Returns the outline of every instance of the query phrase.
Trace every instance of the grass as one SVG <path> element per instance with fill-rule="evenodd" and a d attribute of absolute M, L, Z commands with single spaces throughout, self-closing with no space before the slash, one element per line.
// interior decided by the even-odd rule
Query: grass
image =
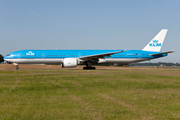
<path fill-rule="evenodd" d="M 4 70 L 0 71 L 0 119 L 34 119 L 38 120 L 45 119 L 121 119 L 144 119 L 148 120 L 155 119 L 180 119 L 180 69 L 162 69 L 154 68 L 146 70 L 133 70 L 129 69 L 117 70 L 98 70 L 94 71 L 72 70 L 18 70 L 20 71 L 12 70 Z"/>

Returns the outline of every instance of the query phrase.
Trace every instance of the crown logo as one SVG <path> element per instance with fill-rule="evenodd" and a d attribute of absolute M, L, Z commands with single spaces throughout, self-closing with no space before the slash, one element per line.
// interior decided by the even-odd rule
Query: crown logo
<path fill-rule="evenodd" d="M 158 40 L 154 40 L 151 42 L 155 43 L 158 43 Z"/>
<path fill-rule="evenodd" d="M 26 55 L 33 55 L 35 54 L 31 52 L 33 51 L 28 51 L 30 52 L 26 53 Z"/>
<path fill-rule="evenodd" d="M 157 41 L 156 39 L 151 42 L 153 43 L 149 43 L 149 46 L 152 47 L 161 47 L 161 43 L 158 43 L 158 39 Z"/>

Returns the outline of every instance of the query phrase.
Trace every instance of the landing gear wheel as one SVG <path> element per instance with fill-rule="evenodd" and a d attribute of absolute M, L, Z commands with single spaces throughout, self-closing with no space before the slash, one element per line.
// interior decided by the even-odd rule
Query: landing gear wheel
<path fill-rule="evenodd" d="M 97 68 L 93 67 L 83 67 L 83 70 L 95 70 Z"/>
<path fill-rule="evenodd" d="M 19 70 L 19 68 L 20 67 L 16 66 L 16 70 Z"/>

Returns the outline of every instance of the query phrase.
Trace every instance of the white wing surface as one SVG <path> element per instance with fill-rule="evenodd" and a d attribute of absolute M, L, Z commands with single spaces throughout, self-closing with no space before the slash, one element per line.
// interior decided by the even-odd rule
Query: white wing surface
<path fill-rule="evenodd" d="M 123 52 L 125 51 L 118 51 L 116 52 L 105 53 L 99 54 L 89 55 L 81 57 L 78 58 L 85 61 L 88 60 L 96 60 L 100 58 L 109 57 L 114 54 Z"/>

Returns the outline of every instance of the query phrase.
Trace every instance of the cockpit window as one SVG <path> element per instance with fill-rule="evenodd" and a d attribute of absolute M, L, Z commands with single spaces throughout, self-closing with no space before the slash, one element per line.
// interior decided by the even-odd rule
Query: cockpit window
<path fill-rule="evenodd" d="M 9 56 L 10 56 L 10 54 L 6 55 Z"/>

